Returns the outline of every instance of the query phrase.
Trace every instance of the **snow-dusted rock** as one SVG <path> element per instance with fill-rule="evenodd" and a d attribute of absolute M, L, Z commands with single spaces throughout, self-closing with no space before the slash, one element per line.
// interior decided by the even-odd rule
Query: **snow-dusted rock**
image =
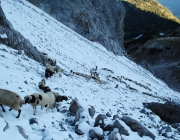
<path fill-rule="evenodd" d="M 132 130 L 133 131 L 134 131 L 138 132 L 139 136 L 142 136 L 140 137 L 144 136 L 148 136 L 154 140 L 155 140 L 156 136 L 155 138 L 155 135 L 151 132 L 144 126 L 136 120 L 126 116 L 123 116 L 121 120 L 125 122 L 127 126 L 128 125 Z"/>
<path fill-rule="evenodd" d="M 157 115 L 164 121 L 171 123 L 180 123 L 180 104 L 179 104 L 175 102 L 167 101 L 169 102 L 163 103 L 165 104 L 155 102 L 149 103 L 143 103 L 143 105 L 147 108 L 151 110 Z"/>

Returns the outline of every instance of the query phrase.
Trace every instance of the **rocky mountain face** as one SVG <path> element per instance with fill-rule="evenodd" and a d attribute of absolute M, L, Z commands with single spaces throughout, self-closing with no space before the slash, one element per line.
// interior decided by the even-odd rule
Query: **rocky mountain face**
<path fill-rule="evenodd" d="M 142 34 L 146 32 L 155 32 L 157 33 L 162 32 L 166 32 L 174 30 L 179 27 L 180 20 L 171 13 L 168 9 L 164 7 L 159 3 L 155 0 L 127 0 L 122 2 L 126 10 L 126 15 L 124 20 L 125 28 L 125 43 L 134 38 L 140 34 Z"/>
<path fill-rule="evenodd" d="M 36 47 L 31 44 L 30 41 L 23 37 L 20 33 L 15 30 L 14 29 L 11 23 L 7 20 L 5 15 L 2 9 L 1 4 L 0 7 L 0 44 L 3 44 L 15 49 L 18 50 L 19 54 L 22 54 L 23 52 L 28 56 L 33 59 L 43 64 L 45 63 L 45 59 L 43 55 L 38 51 Z"/>
<path fill-rule="evenodd" d="M 178 53 L 180 52 L 180 45 L 179 47 L 180 39 L 180 20 L 173 15 L 167 8 L 165 8 L 155 0 L 127 0 L 122 2 L 126 10 L 126 16 L 124 21 L 125 25 L 125 48 L 128 54 L 132 60 L 141 65 L 153 73 L 157 77 L 161 79 L 169 86 L 173 89 L 180 91 L 179 85 L 180 83 L 180 78 L 178 74 L 180 70 L 179 65 L 180 65 Z M 133 25 L 132 23 L 133 20 Z"/>
<path fill-rule="evenodd" d="M 124 25 L 123 23 L 125 14 L 125 10 L 124 7 L 120 1 L 114 0 L 91 0 L 87 1 L 83 0 L 55 0 L 51 1 L 37 0 L 27 0 L 36 6 L 43 10 L 55 18 L 75 31 L 90 40 L 93 41 L 101 43 L 107 50 L 111 51 L 115 54 L 120 55 L 125 54 L 125 50 L 123 46 L 124 31 L 123 30 Z"/>

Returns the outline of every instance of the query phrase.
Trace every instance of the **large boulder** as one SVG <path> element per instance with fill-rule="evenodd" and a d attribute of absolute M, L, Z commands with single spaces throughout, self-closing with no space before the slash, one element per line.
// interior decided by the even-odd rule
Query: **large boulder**
<path fill-rule="evenodd" d="M 154 140 L 155 140 L 155 135 L 151 132 L 144 126 L 139 122 L 136 120 L 126 116 L 123 116 L 121 120 L 125 122 L 125 124 L 129 126 L 132 130 L 133 131 L 138 132 L 139 136 L 142 136 L 140 137 L 144 136 L 148 136 Z"/>
<path fill-rule="evenodd" d="M 147 108 L 151 110 L 157 115 L 164 121 L 171 123 L 180 123 L 180 104 L 179 104 L 175 102 L 167 101 L 169 102 L 163 103 L 165 104 L 155 102 L 149 103 L 143 103 L 143 105 Z"/>
<path fill-rule="evenodd" d="M 123 45 L 124 32 L 123 29 L 124 25 L 123 23 L 125 15 L 125 11 L 124 7 L 121 2 L 122 1 L 112 0 L 90 0 L 86 1 L 82 0 L 60 0 L 62 1 L 56 0 L 51 1 L 49 0 L 27 0 L 46 12 L 55 18 L 75 31 L 90 40 L 93 41 L 101 43 L 107 50 L 111 51 L 116 54 L 119 55 L 125 54 L 125 51 Z"/>

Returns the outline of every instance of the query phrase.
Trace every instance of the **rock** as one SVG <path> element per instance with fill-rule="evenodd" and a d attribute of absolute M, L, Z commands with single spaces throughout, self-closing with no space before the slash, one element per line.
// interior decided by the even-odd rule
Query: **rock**
<path fill-rule="evenodd" d="M 123 30 L 124 26 L 123 22 L 125 15 L 125 11 L 124 6 L 123 6 L 121 1 L 113 0 L 91 0 L 87 1 L 81 0 L 73 0 L 75 1 L 67 0 L 61 0 L 63 1 L 55 0 L 51 1 L 27 0 L 30 2 L 51 15 L 52 16 L 63 23 L 64 24 L 83 36 L 92 41 L 101 43 L 107 50 L 111 51 L 115 54 L 120 55 L 126 54 L 123 45 L 124 32 Z M 54 10 L 49 10 L 52 9 Z"/>
<path fill-rule="evenodd" d="M 94 116 L 96 111 L 94 107 L 92 105 L 91 108 L 88 108 L 89 114 L 93 119 Z"/>
<path fill-rule="evenodd" d="M 125 122 L 127 126 L 128 125 L 132 130 L 133 131 L 138 132 L 138 135 L 142 137 L 143 136 L 148 136 L 154 140 L 155 140 L 155 135 L 148 130 L 147 128 L 137 121 L 129 117 L 125 116 L 123 116 L 121 120 Z"/>
<path fill-rule="evenodd" d="M 101 129 L 102 127 L 103 131 L 105 126 L 104 119 L 106 119 L 106 116 L 101 114 L 99 114 L 96 118 L 95 120 L 94 127 L 99 126 L 100 126 Z"/>
<path fill-rule="evenodd" d="M 35 119 L 37 118 L 32 118 L 30 119 L 29 120 L 29 124 L 34 124 L 34 123 L 38 124 L 37 120 Z"/>
<path fill-rule="evenodd" d="M 164 121 L 171 123 L 180 123 L 180 104 L 179 104 L 175 102 L 167 101 L 169 102 L 163 103 L 165 104 L 155 102 L 149 103 L 143 103 L 144 106 L 152 111 L 157 115 Z"/>
<path fill-rule="evenodd" d="M 78 109 L 82 107 L 80 106 L 77 99 L 73 99 L 69 108 L 70 113 L 73 115 L 75 115 Z"/>
<path fill-rule="evenodd" d="M 122 139 L 119 132 L 115 131 L 112 131 L 108 137 L 108 140 L 122 140 Z"/>
<path fill-rule="evenodd" d="M 95 130 L 90 130 L 89 132 L 89 136 L 92 140 L 97 139 L 98 140 L 102 140 L 104 136 L 97 133 L 96 132 Z"/>
<path fill-rule="evenodd" d="M 106 114 L 107 117 L 111 117 L 111 115 L 108 111 Z"/>
<path fill-rule="evenodd" d="M 159 132 L 159 134 L 165 137 L 165 138 L 169 138 L 173 135 L 171 133 L 171 136 L 169 132 L 172 132 L 172 130 L 168 125 L 167 127 L 163 127 Z"/>
<path fill-rule="evenodd" d="M 118 115 L 114 115 L 113 118 L 113 120 L 119 119 L 120 121 L 121 119 Z"/>
<path fill-rule="evenodd" d="M 75 131 L 78 135 L 82 135 L 88 130 L 86 129 L 90 127 L 89 124 L 86 123 L 86 122 L 82 122 L 80 123 L 75 125 Z"/>
<path fill-rule="evenodd" d="M 119 129 L 119 133 L 124 135 L 129 136 L 129 134 L 127 130 L 122 126 L 118 120 L 115 120 L 112 126 L 112 130 L 114 130 L 114 128 L 118 128 Z"/>
<path fill-rule="evenodd" d="M 113 130 L 112 125 L 113 124 L 108 124 L 104 127 L 104 131 L 112 131 Z"/>
<path fill-rule="evenodd" d="M 77 122 L 85 122 L 89 123 L 88 119 L 87 118 L 86 114 L 83 108 L 79 108 L 77 112 L 76 113 L 74 122 L 76 123 Z"/>

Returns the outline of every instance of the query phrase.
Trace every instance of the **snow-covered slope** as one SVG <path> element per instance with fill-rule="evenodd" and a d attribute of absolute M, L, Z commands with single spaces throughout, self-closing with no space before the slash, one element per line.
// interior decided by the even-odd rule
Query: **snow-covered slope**
<path fill-rule="evenodd" d="M 125 114 L 141 122 L 148 127 L 154 123 L 158 125 L 160 118 L 154 115 L 152 116 L 156 119 L 152 120 L 144 114 L 139 112 L 143 107 L 142 103 L 155 101 L 160 102 L 164 102 L 161 98 L 169 99 L 179 101 L 180 97 L 180 94 L 168 88 L 166 84 L 156 78 L 146 70 L 137 65 L 123 56 L 115 56 L 110 52 L 106 51 L 100 44 L 91 42 L 76 33 L 24 0 L 1 0 L 1 5 L 7 18 L 12 24 L 15 29 L 19 32 L 41 51 L 46 52 L 52 58 L 56 59 L 58 65 L 65 70 L 66 75 L 62 73 L 62 77 L 58 74 L 46 80 L 48 85 L 52 90 L 68 96 L 69 100 L 62 103 L 60 108 L 68 108 L 72 99 L 77 98 L 83 107 L 94 106 L 96 110 L 95 118 L 98 114 L 105 114 L 109 111 L 112 116 L 117 114 L 121 117 Z M 79 136 L 74 131 L 73 126 L 69 126 L 65 121 L 68 117 L 66 113 L 60 113 L 55 111 L 46 113 L 46 111 L 39 108 L 36 116 L 33 115 L 33 108 L 29 105 L 23 105 L 21 115 L 19 119 L 16 119 L 17 112 L 13 111 L 4 113 L 0 110 L 4 117 L 4 119 L 0 117 L 0 136 L 5 140 L 16 139 L 20 140 L 25 138 L 18 132 L 17 125 L 23 127 L 30 140 L 33 139 L 39 140 L 44 139 L 64 140 L 69 138 L 70 133 L 74 139 L 87 139 L 88 135 Z M 17 50 L 11 49 L 4 45 L 0 45 L 0 88 L 3 88 L 17 92 L 23 98 L 25 95 L 37 92 L 41 92 L 38 88 L 38 84 L 44 76 L 45 67 L 38 63 L 23 55 L 17 55 Z M 99 84 L 94 80 L 71 74 L 70 70 L 90 75 L 90 69 L 94 68 L 98 66 L 97 72 L 98 72 L 101 79 L 107 82 L 107 84 Z M 140 138 L 136 132 L 133 132 L 129 137 L 122 137 L 125 139 L 151 139 L 147 137 Z M 36 118 L 40 124 L 36 125 L 29 125 L 29 119 Z M 150 129 L 156 136 L 158 140 L 160 140 L 164 137 L 158 135 L 157 130 L 152 127 Z M 9 123 L 9 127 L 4 133 L 2 131 L 6 124 L 5 119 Z M 122 81 L 124 82 L 120 82 L 111 77 L 123 76 Z M 67 131 L 61 131 L 61 127 L 59 126 L 59 122 L 62 122 Z M 146 93 L 151 94 L 151 97 L 142 93 Z M 114 87 L 118 84 L 117 88 Z"/>

